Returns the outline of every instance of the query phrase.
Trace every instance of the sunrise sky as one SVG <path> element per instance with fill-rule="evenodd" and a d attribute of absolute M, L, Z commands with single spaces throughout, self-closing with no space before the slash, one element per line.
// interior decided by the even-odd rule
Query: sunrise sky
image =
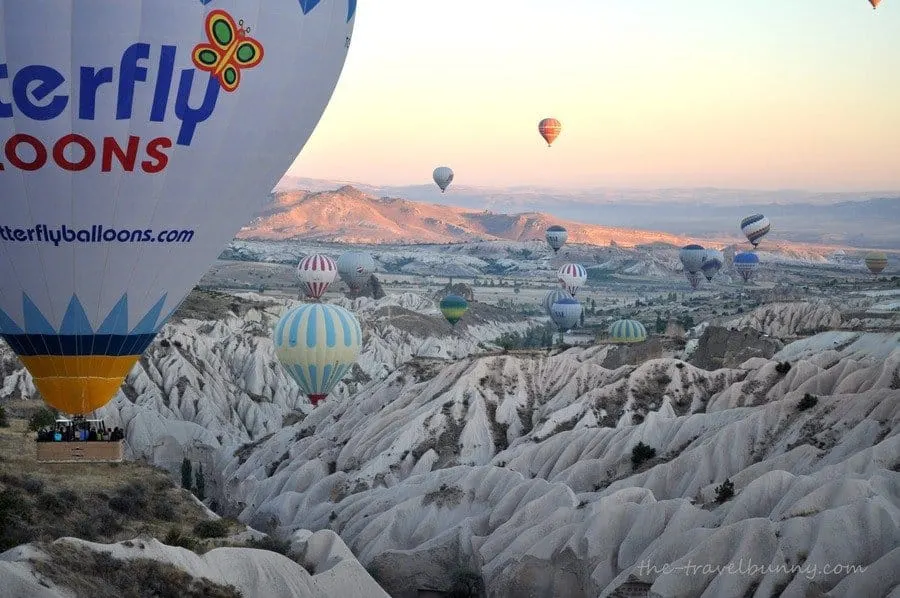
<path fill-rule="evenodd" d="M 360 3 L 349 57 L 335 95 L 315 133 L 289 172 L 295 175 L 389 185 L 429 183 L 434 166 L 450 165 L 457 175 L 453 185 L 584 187 L 588 186 L 778 188 L 825 190 L 900 190 L 900 0 L 886 0 L 874 11 L 866 0 L 371 0 Z M 537 132 L 537 122 L 552 115 L 564 124 L 560 137 L 549 150 Z"/>

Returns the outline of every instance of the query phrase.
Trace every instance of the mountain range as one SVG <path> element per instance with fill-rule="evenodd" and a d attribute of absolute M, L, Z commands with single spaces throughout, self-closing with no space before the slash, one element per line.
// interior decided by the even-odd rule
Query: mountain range
<path fill-rule="evenodd" d="M 299 238 L 318 241 L 362 244 L 395 243 L 448 243 L 499 240 L 525 241 L 543 240 L 546 228 L 553 224 L 561 224 L 568 229 L 570 242 L 607 246 L 612 242 L 627 247 L 652 243 L 685 244 L 691 241 L 687 237 L 652 231 L 587 224 L 555 218 L 546 213 L 534 212 L 510 214 L 418 202 L 396 198 L 377 198 L 351 186 L 345 186 L 336 190 L 315 192 L 305 191 L 278 192 L 273 194 L 271 203 L 255 215 L 250 224 L 240 231 L 238 239 L 277 240 Z"/>
<path fill-rule="evenodd" d="M 444 195 L 433 185 L 381 186 L 285 176 L 275 189 L 274 197 L 286 192 L 322 192 L 350 186 L 371 197 L 400 197 L 417 204 L 440 202 L 450 207 L 510 214 L 545 213 L 548 218 L 610 227 L 660 231 L 679 237 L 691 237 L 742 240 L 738 225 L 743 216 L 759 212 L 769 216 L 773 224 L 770 240 L 843 246 L 859 248 L 900 248 L 896 224 L 900 219 L 900 195 L 894 192 L 848 193 L 822 193 L 790 190 L 770 191 L 705 188 L 687 189 L 634 189 L 604 188 L 585 190 L 570 190 L 523 187 L 498 189 L 452 185 Z"/>

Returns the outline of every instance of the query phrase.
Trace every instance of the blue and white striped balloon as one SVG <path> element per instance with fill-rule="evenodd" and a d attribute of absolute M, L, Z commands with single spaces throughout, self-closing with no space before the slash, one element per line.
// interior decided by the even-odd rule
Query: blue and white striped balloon
<path fill-rule="evenodd" d="M 770 232 L 771 224 L 768 218 L 761 214 L 754 214 L 742 219 L 740 225 L 742 231 L 750 242 L 754 247 L 758 246 L 764 236 Z"/>
<path fill-rule="evenodd" d="M 739 274 L 745 282 L 749 282 L 760 263 L 759 257 L 755 253 L 743 252 L 736 255 L 733 262 L 734 268 Z"/>
<path fill-rule="evenodd" d="M 349 311 L 339 306 L 328 304 L 301 304 L 284 313 L 275 327 L 273 338 L 276 354 L 285 369 L 315 405 L 326 397 L 342 378 L 350 371 L 359 354 L 362 342 L 362 331 L 358 319 Z"/>

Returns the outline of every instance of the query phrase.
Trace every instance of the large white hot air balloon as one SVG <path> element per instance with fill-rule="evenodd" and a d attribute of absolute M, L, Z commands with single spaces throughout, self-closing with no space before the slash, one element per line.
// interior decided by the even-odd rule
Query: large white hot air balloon
<path fill-rule="evenodd" d="M 433 172 L 433 179 L 443 193 L 446 190 L 453 180 L 454 174 L 451 168 L 444 166 L 436 168 Z"/>
<path fill-rule="evenodd" d="M 341 72 L 353 28 L 356 0 L 41 0 L 0 0 L 0 197 L 3 201 L 0 272 L 0 332 L 29 370 L 46 402 L 70 414 L 84 414 L 107 403 L 162 325 L 252 213 L 255 197 L 270 190 L 302 149 L 324 111 Z"/>

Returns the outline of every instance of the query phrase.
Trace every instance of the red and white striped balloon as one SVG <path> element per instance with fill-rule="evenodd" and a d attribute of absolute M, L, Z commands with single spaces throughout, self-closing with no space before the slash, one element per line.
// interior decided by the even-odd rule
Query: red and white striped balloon
<path fill-rule="evenodd" d="M 557 279 L 561 286 L 570 294 L 574 296 L 579 288 L 583 286 L 587 279 L 587 274 L 586 270 L 582 265 L 574 263 L 568 263 L 561 266 L 557 273 Z"/>
<path fill-rule="evenodd" d="M 337 266 L 334 260 L 325 254 L 313 254 L 302 259 L 298 265 L 297 272 L 302 288 L 307 296 L 314 299 L 318 299 L 322 297 L 330 285 L 337 277 Z"/>

